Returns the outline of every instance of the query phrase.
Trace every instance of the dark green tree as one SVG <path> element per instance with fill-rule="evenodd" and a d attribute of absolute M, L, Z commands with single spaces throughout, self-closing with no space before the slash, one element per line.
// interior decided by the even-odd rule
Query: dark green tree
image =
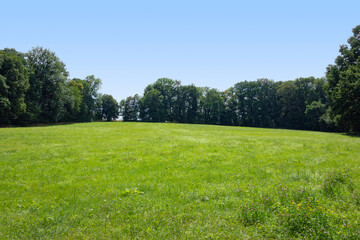
<path fill-rule="evenodd" d="M 233 100 L 236 106 L 236 110 L 237 120 L 238 124 L 242 126 L 253 126 L 253 122 L 252 117 L 253 119 L 252 111 L 253 101 L 253 97 L 250 92 L 252 92 L 248 90 L 251 89 L 251 82 L 246 81 L 235 84 L 233 91 L 234 91 L 233 96 L 234 100 Z"/>
<path fill-rule="evenodd" d="M 259 79 L 256 81 L 252 81 L 250 82 L 246 81 L 238 83 L 234 86 L 234 96 L 237 108 L 238 122 L 242 125 L 246 126 L 269 127 L 275 127 L 275 120 L 278 114 L 278 108 L 276 102 L 277 97 L 276 94 L 278 84 L 271 80 L 263 78 L 265 79 Z"/>
<path fill-rule="evenodd" d="M 121 102 L 121 116 L 123 117 L 123 121 L 138 121 L 140 117 L 140 96 L 136 94 L 135 96 L 131 97 L 131 96 Z"/>
<path fill-rule="evenodd" d="M 177 110 L 175 114 L 175 121 L 183 123 L 194 123 L 197 121 L 198 115 L 198 109 L 200 98 L 200 93 L 198 89 L 198 88 L 193 85 L 188 85 L 184 86 L 180 86 L 176 100 L 175 105 L 175 109 Z"/>
<path fill-rule="evenodd" d="M 99 93 L 98 92 L 101 86 L 102 82 L 100 78 L 97 78 L 93 75 L 89 75 L 91 76 L 87 76 L 84 80 L 80 79 L 72 79 L 77 83 L 82 84 L 83 88 L 82 90 L 82 94 L 83 98 L 80 106 L 80 110 L 77 117 L 78 121 L 85 122 L 94 121 L 96 118 L 95 113 L 96 115 L 96 101 L 98 97 Z"/>
<path fill-rule="evenodd" d="M 64 102 L 65 112 L 64 116 L 62 120 L 62 121 L 69 122 L 75 122 L 79 121 L 78 117 L 80 112 L 83 99 L 83 91 L 84 87 L 83 87 L 82 83 L 72 80 L 68 82 L 66 88 L 64 92 L 65 96 L 64 95 L 65 100 Z"/>
<path fill-rule="evenodd" d="M 164 116 L 164 112 L 165 110 L 163 102 L 163 97 L 159 90 L 155 89 L 150 89 L 152 90 L 147 91 L 141 99 L 140 102 L 140 117 L 142 121 L 151 122 L 161 122 L 165 121 Z"/>
<path fill-rule="evenodd" d="M 340 54 L 335 61 L 335 65 L 328 65 L 326 75 L 328 82 L 327 91 L 330 101 L 331 111 L 331 115 L 340 127 L 350 132 L 360 132 L 360 24 L 353 29 L 353 35 L 348 40 L 348 45 L 341 45 L 339 50 Z"/>
<path fill-rule="evenodd" d="M 278 127 L 297 129 L 304 129 L 315 130 L 320 128 L 320 119 L 326 111 L 327 105 L 327 99 L 324 92 L 325 79 L 316 79 L 312 76 L 307 78 L 299 78 L 294 81 L 287 81 L 280 84 L 277 91 L 278 101 L 280 109 L 280 114 L 278 122 Z M 315 112 L 315 107 L 318 108 Z"/>
<path fill-rule="evenodd" d="M 256 122 L 258 127 L 276 127 L 276 120 L 279 114 L 279 109 L 277 103 L 277 96 L 276 94 L 279 83 L 265 78 L 256 80 L 257 92 L 258 92 L 257 96 L 259 109 L 258 108 Z"/>
<path fill-rule="evenodd" d="M 234 87 L 230 87 L 229 89 L 225 90 L 222 94 L 222 96 L 224 100 L 224 110 L 221 117 L 221 124 L 224 125 L 239 125 L 237 111 L 237 107 L 236 96 L 235 92 Z"/>
<path fill-rule="evenodd" d="M 202 95 L 200 99 L 200 104 L 199 106 L 201 123 L 210 124 L 220 124 L 221 120 L 221 117 L 225 107 L 224 102 L 223 96 L 222 96 L 221 92 L 216 89 L 203 88 L 202 91 Z"/>
<path fill-rule="evenodd" d="M 144 95 L 145 96 L 148 91 L 154 90 L 154 89 L 159 91 L 159 92 L 162 97 L 162 107 L 161 116 L 159 116 L 160 121 L 175 121 L 176 119 L 176 102 L 179 94 L 179 90 L 181 83 L 178 81 L 167 78 L 160 78 L 154 83 L 149 85 L 145 88 Z"/>
<path fill-rule="evenodd" d="M 325 131 L 327 129 L 326 124 L 327 126 L 327 122 L 324 121 L 324 117 L 323 117 L 326 112 L 327 108 L 325 104 L 320 101 L 313 101 L 312 103 L 306 106 L 305 114 L 306 116 L 306 121 L 305 123 L 306 129 L 313 130 L 321 130 Z"/>
<path fill-rule="evenodd" d="M 237 122 L 241 125 L 246 126 L 269 127 L 275 127 L 276 119 L 278 115 L 278 107 L 276 103 L 277 96 L 276 93 L 278 84 L 271 80 L 267 79 L 259 79 L 256 81 L 246 81 L 235 84 L 234 89 L 233 87 L 232 105 L 235 105 L 236 112 L 237 118 Z"/>
<path fill-rule="evenodd" d="M 305 110 L 305 117 L 306 119 L 304 124 L 306 129 L 311 130 L 317 130 L 325 131 L 334 130 L 334 123 L 329 119 L 328 114 L 329 102 L 325 92 L 325 88 L 326 80 L 323 78 L 316 78 L 318 79 L 312 78 L 304 78 L 311 81 L 310 82 L 307 89 L 302 93 L 305 97 L 304 100 L 306 105 Z"/>
<path fill-rule="evenodd" d="M 12 49 L 7 49 L 3 50 L 0 50 L 0 124 L 7 124 L 14 123 L 14 121 L 18 119 L 20 115 L 25 113 L 26 109 L 25 94 L 29 86 L 29 78 L 28 70 L 24 63 L 25 61 L 21 54 Z"/>
<path fill-rule="evenodd" d="M 35 122 L 58 122 L 64 115 L 65 109 L 64 109 L 66 85 L 68 73 L 65 68 L 65 64 L 55 55 L 55 53 L 41 47 L 37 47 L 26 53 L 26 56 L 29 67 L 31 71 L 29 80 L 30 86 L 26 98 L 26 103 L 28 107 L 28 120 Z"/>
<path fill-rule="evenodd" d="M 117 102 L 111 95 L 105 94 L 103 95 L 99 95 L 97 102 L 97 108 L 96 110 L 99 120 L 103 120 L 110 121 L 115 120 L 118 118 L 119 114 L 119 106 Z"/>
<path fill-rule="evenodd" d="M 278 126 L 283 128 L 302 129 L 304 124 L 305 118 L 305 109 L 306 105 L 302 100 L 299 94 L 298 87 L 296 86 L 294 81 L 285 81 L 280 84 L 277 91 L 278 101 L 279 106 L 281 110 L 279 118 Z"/>

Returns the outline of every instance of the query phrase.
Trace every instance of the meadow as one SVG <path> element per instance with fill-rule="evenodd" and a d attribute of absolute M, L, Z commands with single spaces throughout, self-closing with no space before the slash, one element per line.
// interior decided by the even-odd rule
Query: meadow
<path fill-rule="evenodd" d="M 157 123 L 134 123 L 111 122 L 107 123 L 87 123 L 55 126 L 20 128 L 0 128 L 0 239 L 229 239 L 360 239 L 360 138 L 343 134 L 273 129 Z"/>

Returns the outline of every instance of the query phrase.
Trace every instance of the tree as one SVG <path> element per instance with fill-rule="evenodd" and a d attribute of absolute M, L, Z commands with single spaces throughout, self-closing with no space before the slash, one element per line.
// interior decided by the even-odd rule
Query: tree
<path fill-rule="evenodd" d="M 278 126 L 285 128 L 298 129 L 302 129 L 305 121 L 305 104 L 299 92 L 298 86 L 295 83 L 295 81 L 285 81 L 279 85 L 277 90 L 278 102 L 281 110 L 279 118 Z"/>
<path fill-rule="evenodd" d="M 145 88 L 144 95 L 145 96 L 147 92 L 148 92 L 152 90 L 158 90 L 160 94 L 162 97 L 162 104 L 161 104 L 163 109 L 161 112 L 161 116 L 159 116 L 160 121 L 174 121 L 176 118 L 176 111 L 175 104 L 177 100 L 179 93 L 179 89 L 181 84 L 180 81 L 173 80 L 168 78 L 160 78 L 154 83 L 149 85 Z"/>
<path fill-rule="evenodd" d="M 91 76 L 87 76 L 84 80 L 76 78 L 72 80 L 83 85 L 82 93 L 83 99 L 80 106 L 80 111 L 79 111 L 77 119 L 82 122 L 87 122 L 95 120 L 96 116 L 95 117 L 96 111 L 96 98 L 97 100 L 99 94 L 98 92 L 101 86 L 102 82 L 100 78 L 97 78 L 93 75 L 89 75 Z"/>
<path fill-rule="evenodd" d="M 200 97 L 200 93 L 198 89 L 198 88 L 193 85 L 189 85 L 185 86 L 180 86 L 177 97 L 175 103 L 174 103 L 176 107 L 174 108 L 176 109 L 174 114 L 175 118 L 174 120 L 178 122 L 187 123 L 194 123 L 197 121 L 198 113 L 198 108 Z"/>
<path fill-rule="evenodd" d="M 16 52 L 14 49 L 6 49 L 0 51 L 0 123 L 5 124 L 9 124 L 14 121 L 18 119 L 21 114 L 25 113 L 26 109 L 25 94 L 29 86 L 29 78 L 28 70 L 25 65 L 25 62 L 21 54 Z"/>
<path fill-rule="evenodd" d="M 236 95 L 234 87 L 230 87 L 229 89 L 225 90 L 222 94 L 222 96 L 224 100 L 224 109 L 223 113 L 221 117 L 221 124 L 224 125 L 239 125 L 238 118 L 237 104 L 236 99 Z"/>
<path fill-rule="evenodd" d="M 327 93 L 330 99 L 331 115 L 340 127 L 350 132 L 360 132 L 360 24 L 353 29 L 353 35 L 348 40 L 348 45 L 341 45 L 339 50 L 340 54 L 335 61 L 335 65 L 328 65 L 326 75 L 328 82 L 327 89 Z"/>
<path fill-rule="evenodd" d="M 312 103 L 306 106 L 305 114 L 306 116 L 306 120 L 305 125 L 307 129 L 312 130 L 325 130 L 326 128 L 326 124 L 322 119 L 321 117 L 326 113 L 326 105 L 324 104 L 320 101 L 313 101 Z"/>
<path fill-rule="evenodd" d="M 254 126 L 253 115 L 253 109 L 254 101 L 258 101 L 257 100 L 253 95 L 254 91 L 252 90 L 253 86 L 252 87 L 252 82 L 251 82 L 246 81 L 235 84 L 233 91 L 233 96 L 236 107 L 237 119 L 237 123 L 238 121 L 239 125 L 246 126 Z"/>
<path fill-rule="evenodd" d="M 117 119 L 119 115 L 119 106 L 117 102 L 111 95 L 105 94 L 99 96 L 97 110 L 99 118 L 99 120 L 103 120 L 110 121 Z"/>
<path fill-rule="evenodd" d="M 131 96 L 121 102 L 121 116 L 123 117 L 123 121 L 138 121 L 140 116 L 140 96 L 136 94 L 135 96 L 131 97 Z"/>
<path fill-rule="evenodd" d="M 64 106 L 65 108 L 65 113 L 63 118 L 62 121 L 71 122 L 75 122 L 79 121 L 78 117 L 81 109 L 81 105 L 83 101 L 83 91 L 84 87 L 83 87 L 82 83 L 72 80 L 68 82 L 67 81 L 67 86 L 64 92 L 65 96 Z"/>
<path fill-rule="evenodd" d="M 141 99 L 140 102 L 140 117 L 143 121 L 150 122 L 163 122 L 164 120 L 164 113 L 163 97 L 158 89 L 152 89 L 148 91 L 147 91 Z"/>
<path fill-rule="evenodd" d="M 203 88 L 203 92 L 201 97 L 200 100 L 200 112 L 201 122 L 207 124 L 220 124 L 222 113 L 224 110 L 224 100 L 220 92 L 216 89 Z"/>
<path fill-rule="evenodd" d="M 238 117 L 238 122 L 242 125 L 246 126 L 269 127 L 275 127 L 275 120 L 278 114 L 278 110 L 276 102 L 276 93 L 278 84 L 271 80 L 263 78 L 265 79 L 259 79 L 256 81 L 249 82 L 247 81 L 238 83 L 234 85 L 233 92 L 233 101 L 232 105 L 235 104 Z"/>
<path fill-rule="evenodd" d="M 29 81 L 30 85 L 29 90 L 26 96 L 26 103 L 28 107 L 28 120 L 35 122 L 58 122 L 64 115 L 65 110 L 64 108 L 66 85 L 68 74 L 66 70 L 65 65 L 55 54 L 55 53 L 41 47 L 37 47 L 26 53 L 27 62 L 31 71 Z"/>
<path fill-rule="evenodd" d="M 304 100 L 306 105 L 305 110 L 305 116 L 306 120 L 304 124 L 306 129 L 311 130 L 317 130 L 326 131 L 334 129 L 333 122 L 328 118 L 328 114 L 329 102 L 325 92 L 325 88 L 326 80 L 323 78 L 316 78 L 318 79 L 312 77 L 304 79 L 309 81 L 307 85 L 309 87 L 302 93 L 305 97 Z M 299 78 L 303 80 L 304 78 Z"/>
<path fill-rule="evenodd" d="M 313 130 L 320 129 L 319 121 L 323 114 L 325 114 L 327 107 L 327 99 L 324 92 L 324 88 L 325 80 L 321 78 L 317 79 L 313 77 L 308 77 L 306 78 L 299 78 L 294 81 L 287 81 L 280 84 L 277 90 L 278 102 L 280 109 L 280 114 L 278 122 L 278 126 L 280 127 L 296 129 L 306 129 Z"/>

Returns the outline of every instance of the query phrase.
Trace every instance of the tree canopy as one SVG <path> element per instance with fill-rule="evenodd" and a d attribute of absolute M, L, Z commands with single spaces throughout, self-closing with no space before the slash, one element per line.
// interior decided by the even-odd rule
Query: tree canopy
<path fill-rule="evenodd" d="M 102 120 L 111 121 L 117 119 L 117 118 L 119 114 L 119 106 L 117 102 L 111 95 L 105 94 L 104 95 L 100 95 L 97 102 L 97 112 L 98 120 Z"/>
<path fill-rule="evenodd" d="M 17 120 L 21 114 L 26 113 L 25 95 L 29 86 L 29 72 L 25 65 L 25 63 L 18 53 L 14 50 L 5 49 L 0 51 L 0 124 L 8 124 L 12 122 Z"/>
<path fill-rule="evenodd" d="M 101 86 L 101 80 L 92 75 L 87 76 L 85 79 L 74 78 L 69 80 L 65 64 L 57 57 L 55 53 L 47 49 L 40 47 L 36 47 L 26 53 L 17 52 L 15 49 L 8 49 L 0 50 L 0 125 L 17 124 L 46 123 L 54 123 L 62 121 L 69 122 L 82 122 L 99 120 L 96 114 L 101 107 L 106 120 L 118 118 L 118 103 L 113 99 L 111 95 L 104 95 L 101 100 L 104 105 L 96 105 L 99 100 L 99 90 Z M 109 109 L 111 103 L 116 109 Z"/>
<path fill-rule="evenodd" d="M 327 91 L 330 99 L 331 113 L 338 125 L 347 131 L 356 132 L 360 132 L 360 25 L 353 29 L 353 35 L 348 40 L 348 45 L 341 45 L 339 50 L 340 54 L 335 61 L 335 65 L 329 65 L 327 69 L 326 76 L 328 80 L 328 86 Z"/>
<path fill-rule="evenodd" d="M 246 81 L 237 83 L 224 92 L 206 87 L 197 87 L 193 85 L 181 85 L 180 81 L 169 79 L 160 79 L 145 88 L 143 97 L 136 95 L 121 101 L 121 115 L 124 121 L 174 122 L 185 123 L 197 123 L 241 126 L 262 127 L 269 127 L 331 131 L 335 130 L 333 125 L 329 118 L 327 109 L 329 105 L 324 88 L 326 80 L 322 78 L 307 77 L 278 83 L 268 79 L 259 79 L 255 81 Z"/>

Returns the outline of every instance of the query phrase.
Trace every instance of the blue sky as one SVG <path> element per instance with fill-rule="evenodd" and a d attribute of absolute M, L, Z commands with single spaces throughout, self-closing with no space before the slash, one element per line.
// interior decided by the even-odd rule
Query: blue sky
<path fill-rule="evenodd" d="M 25 52 L 36 46 L 42 46 L 55 52 L 66 65 L 71 77 L 83 78 L 89 75 L 95 75 L 103 80 L 101 92 L 113 95 L 118 101 L 136 93 L 142 94 L 145 87 L 159 78 L 166 77 L 179 80 L 184 84 L 192 84 L 225 90 L 240 81 L 268 78 L 278 81 L 290 80 L 309 76 L 322 77 L 328 64 L 332 64 L 338 53 L 339 45 L 344 44 L 351 35 L 351 30 L 360 23 L 360 1 L 240 1 L 186 1 L 143 1 L 139 0 L 127 1 L 35 1 L 13 1 L 1 1 L 0 8 L 0 49 L 8 47 Z"/>

